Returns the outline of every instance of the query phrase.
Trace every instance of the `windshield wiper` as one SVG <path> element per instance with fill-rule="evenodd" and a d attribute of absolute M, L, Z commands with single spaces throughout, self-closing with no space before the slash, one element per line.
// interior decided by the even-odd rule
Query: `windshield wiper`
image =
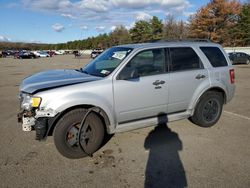
<path fill-rule="evenodd" d="M 80 69 L 75 69 L 76 71 L 81 72 L 86 74 L 90 74 L 85 70 L 84 71 L 81 67 Z"/>
<path fill-rule="evenodd" d="M 74 69 L 77 71 L 90 75 L 99 77 L 103 77 L 106 76 L 99 73 L 90 73 L 85 70 L 84 71 L 81 67 L 80 69 Z"/>
<path fill-rule="evenodd" d="M 91 74 L 86 71 L 87 70 L 82 70 L 81 68 L 81 72 L 87 74 Z"/>

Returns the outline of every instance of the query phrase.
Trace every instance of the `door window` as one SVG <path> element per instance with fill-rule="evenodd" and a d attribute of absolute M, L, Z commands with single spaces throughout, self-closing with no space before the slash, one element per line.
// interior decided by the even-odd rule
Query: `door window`
<path fill-rule="evenodd" d="M 147 50 L 140 52 L 132 58 L 132 60 L 125 66 L 128 68 L 134 68 L 137 70 L 140 77 L 164 73 L 165 71 L 165 50 L 163 49 L 149 49 L 151 50 Z"/>
<path fill-rule="evenodd" d="M 194 69 L 198 69 L 203 68 L 203 66 L 200 60 L 200 59 L 193 49 L 189 47 L 183 47 L 179 48 L 170 48 L 170 53 L 172 62 L 171 66 L 171 70 L 174 71 L 181 71 Z"/>

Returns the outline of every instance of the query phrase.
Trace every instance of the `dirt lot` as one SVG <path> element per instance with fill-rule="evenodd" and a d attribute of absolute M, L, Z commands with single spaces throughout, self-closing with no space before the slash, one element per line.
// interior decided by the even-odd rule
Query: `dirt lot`
<path fill-rule="evenodd" d="M 23 78 L 36 72 L 47 69 L 68 68 L 79 68 L 90 59 L 75 59 L 72 55 L 41 59 L 29 60 L 16 60 L 12 58 L 0 59 L 0 159 L 0 187 L 120 187 L 211 187 L 250 187 L 250 84 L 250 66 L 240 65 L 236 67 L 237 87 L 236 94 L 232 102 L 225 107 L 220 121 L 212 128 L 201 128 L 192 124 L 187 120 L 179 121 L 167 124 L 170 129 L 163 127 L 154 129 L 153 127 L 124 133 L 117 134 L 102 148 L 92 158 L 88 157 L 80 160 L 70 160 L 63 157 L 57 152 L 51 136 L 46 142 L 39 142 L 34 140 L 34 132 L 23 132 L 16 118 L 19 106 L 18 99 L 18 86 Z"/>

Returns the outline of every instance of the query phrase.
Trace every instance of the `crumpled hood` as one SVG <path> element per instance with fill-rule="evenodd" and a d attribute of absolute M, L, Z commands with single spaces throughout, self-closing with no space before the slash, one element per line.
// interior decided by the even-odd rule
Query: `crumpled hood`
<path fill-rule="evenodd" d="M 28 77 L 24 79 L 20 86 L 20 91 L 27 93 L 31 93 L 32 94 L 38 91 L 43 90 L 69 85 L 80 83 L 88 82 L 97 80 L 102 79 L 101 77 L 97 77 L 83 73 L 79 71 L 70 69 L 72 70 L 51 70 L 38 73 L 35 74 Z"/>

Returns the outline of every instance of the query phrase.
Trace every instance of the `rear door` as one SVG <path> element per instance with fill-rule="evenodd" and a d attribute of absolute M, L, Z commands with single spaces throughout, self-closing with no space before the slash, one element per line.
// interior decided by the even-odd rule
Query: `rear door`
<path fill-rule="evenodd" d="M 145 50 L 137 53 L 127 64 L 124 68 L 134 68 L 138 71 L 139 77 L 138 79 L 122 80 L 118 80 L 115 78 L 113 82 L 114 92 L 114 96 L 115 110 L 118 123 L 121 124 L 128 122 L 157 116 L 158 115 L 167 112 L 168 86 L 168 82 L 169 76 L 166 71 L 166 63 L 165 48 L 155 49 Z"/>
<path fill-rule="evenodd" d="M 208 75 L 208 71 L 204 68 L 202 63 L 200 59 L 194 50 L 190 47 L 178 47 L 174 48 L 169 48 L 170 60 L 169 88 L 169 96 L 168 113 L 180 112 L 186 110 L 197 88 L 204 82 L 209 82 Z"/>

